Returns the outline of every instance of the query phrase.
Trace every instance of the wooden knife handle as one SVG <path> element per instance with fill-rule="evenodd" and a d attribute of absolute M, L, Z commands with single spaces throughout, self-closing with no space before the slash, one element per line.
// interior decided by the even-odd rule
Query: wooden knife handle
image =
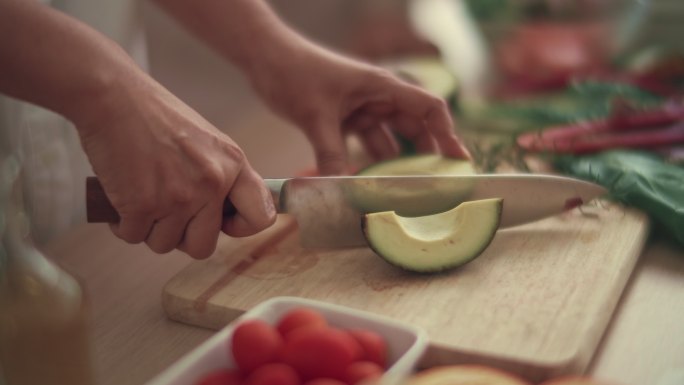
<path fill-rule="evenodd" d="M 96 177 L 86 177 L 86 214 L 88 223 L 114 223 L 119 222 L 120 218 L 119 214 L 112 205 L 103 188 L 99 181 Z M 230 201 L 225 199 L 223 209 L 223 217 L 229 217 L 235 215 L 236 209 Z"/>

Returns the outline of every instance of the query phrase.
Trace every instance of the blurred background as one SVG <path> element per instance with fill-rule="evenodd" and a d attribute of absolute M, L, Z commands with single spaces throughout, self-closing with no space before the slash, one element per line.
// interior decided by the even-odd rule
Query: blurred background
<path fill-rule="evenodd" d="M 264 176 L 287 176 L 314 165 L 313 154 L 303 135 L 288 123 L 269 112 L 252 91 L 244 77 L 224 59 L 187 32 L 177 23 L 150 2 L 143 2 L 147 31 L 150 73 L 160 82 L 230 136 L 243 148 L 253 166 Z M 270 2 L 280 15 L 300 32 L 311 39 L 340 50 L 352 33 L 356 22 L 366 10 L 372 8 L 373 1 L 357 0 L 278 0 Z M 390 8 L 402 9 L 402 1 L 382 1 Z M 279 163 L 278 159 L 288 159 Z"/>
<path fill-rule="evenodd" d="M 272 5 L 284 19 L 309 38 L 341 52 L 384 64 L 415 57 L 435 57 L 454 78 L 461 104 L 481 107 L 482 101 L 497 97 L 520 97 L 565 86 L 569 77 L 581 73 L 610 74 L 616 62 L 633 67 L 651 65 L 676 51 L 681 59 L 683 41 L 680 37 L 684 16 L 684 1 L 674 0 L 417 0 L 271 0 Z M 143 2 L 147 32 L 150 70 L 154 77 L 236 140 L 242 147 L 257 170 L 264 176 L 291 175 L 313 165 L 313 155 L 303 136 L 291 126 L 269 112 L 255 96 L 240 73 L 223 59 L 185 31 L 151 3 Z M 458 118 L 463 122 L 475 122 L 469 126 L 491 126 L 492 122 L 480 120 L 482 108 L 472 108 L 475 112 Z M 435 92 L 451 97 L 451 89 L 439 90 L 440 85 L 452 81 L 437 76 Z"/>

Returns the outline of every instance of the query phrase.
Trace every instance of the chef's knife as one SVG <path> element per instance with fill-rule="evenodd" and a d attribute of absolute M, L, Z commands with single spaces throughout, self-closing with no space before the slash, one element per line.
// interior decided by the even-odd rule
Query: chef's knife
<path fill-rule="evenodd" d="M 480 174 L 476 175 L 423 176 L 362 176 L 304 177 L 264 180 L 274 196 L 278 212 L 293 215 L 298 222 L 302 245 L 306 247 L 333 247 L 360 246 L 366 244 L 360 225 L 360 217 L 363 213 L 392 210 L 403 216 L 418 216 L 432 214 L 450 209 L 465 201 L 492 198 L 503 198 L 501 227 L 508 227 L 531 222 L 561 213 L 605 194 L 606 190 L 602 186 L 571 178 L 551 175 L 531 174 Z M 87 181 L 87 219 L 89 223 L 104 222 L 117 222 L 119 218 L 96 177 L 89 177 Z M 232 215 L 236 210 L 227 199 L 224 208 L 224 216 Z"/>

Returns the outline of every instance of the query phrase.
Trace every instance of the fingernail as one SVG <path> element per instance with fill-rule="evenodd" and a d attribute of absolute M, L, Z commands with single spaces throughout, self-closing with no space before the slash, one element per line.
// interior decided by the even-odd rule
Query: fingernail
<path fill-rule="evenodd" d="M 461 150 L 467 159 L 472 159 L 472 156 L 470 152 L 466 146 L 462 144 L 461 143 L 460 148 Z"/>

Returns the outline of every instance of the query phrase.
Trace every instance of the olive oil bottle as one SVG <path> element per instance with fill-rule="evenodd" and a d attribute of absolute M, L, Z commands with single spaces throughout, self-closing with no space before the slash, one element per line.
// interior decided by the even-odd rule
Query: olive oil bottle
<path fill-rule="evenodd" d="M 87 300 L 79 282 L 42 254 L 31 242 L 28 220 L 23 209 L 19 187 L 19 165 L 4 159 L 0 175 L 0 259 L 0 385 L 93 385 L 93 380 L 90 356 Z"/>

